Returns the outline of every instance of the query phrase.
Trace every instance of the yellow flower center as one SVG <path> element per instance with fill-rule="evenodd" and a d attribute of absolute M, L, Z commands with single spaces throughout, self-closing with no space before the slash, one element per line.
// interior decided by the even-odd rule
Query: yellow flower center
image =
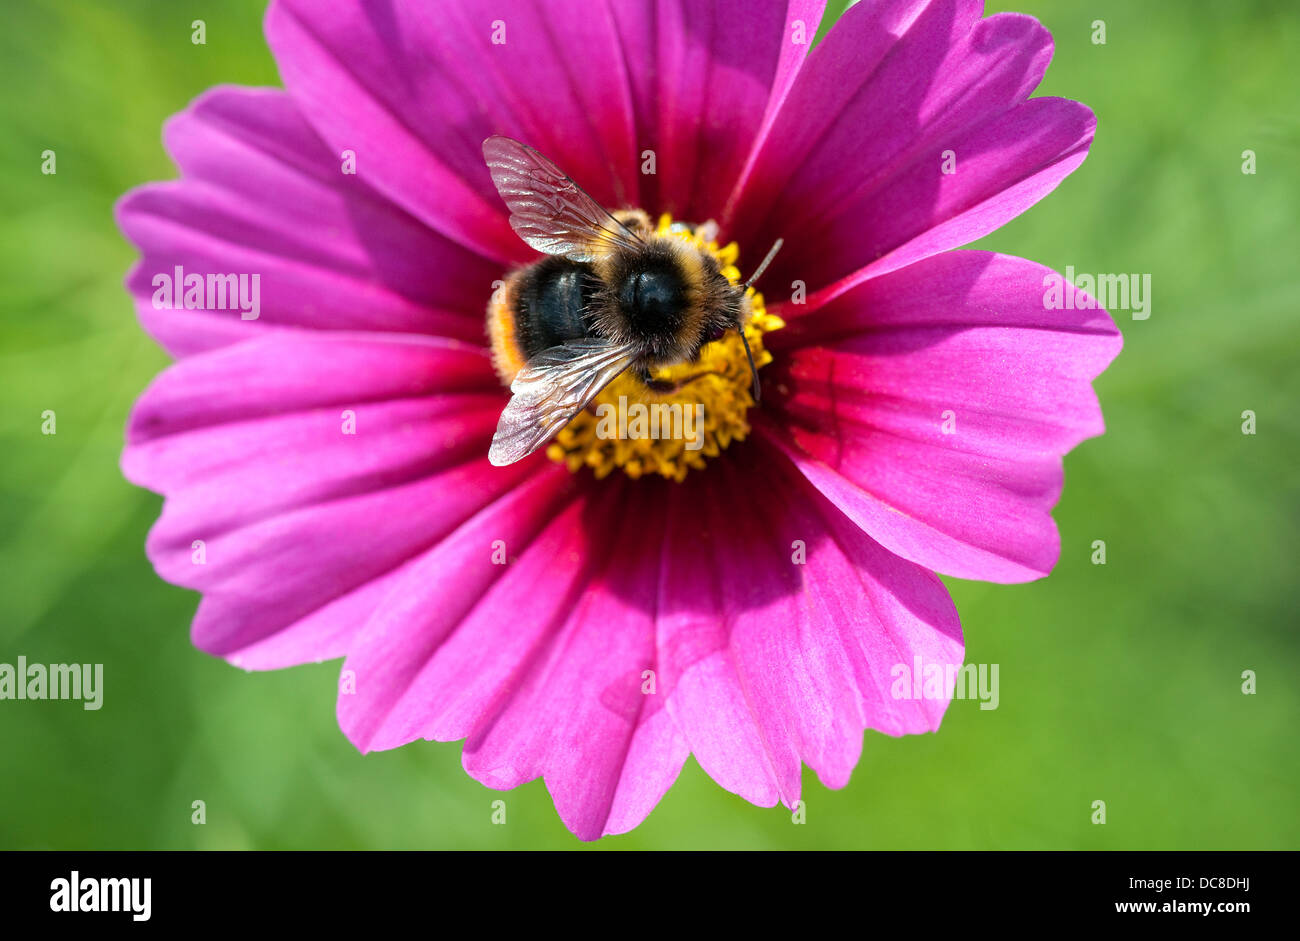
<path fill-rule="evenodd" d="M 617 468 L 633 478 L 652 473 L 681 482 L 691 468 L 701 469 L 732 442 L 745 439 L 751 428 L 745 418 L 753 402 L 751 372 L 739 332 L 733 331 L 702 347 L 698 360 L 652 371 L 652 380 L 679 385 L 674 392 L 662 393 L 647 386 L 631 371 L 625 372 L 607 386 L 586 409 L 561 430 L 545 452 L 552 460 L 564 463 L 572 473 L 588 466 L 601 479 Z M 695 227 L 673 222 L 667 213 L 659 218 L 657 234 L 680 238 L 717 259 L 723 274 L 733 284 L 740 285 L 739 249 L 735 241 L 723 247 L 698 235 Z M 752 315 L 744 329 L 756 366 L 761 368 L 773 359 L 762 343 L 764 334 L 785 325 L 778 316 L 767 314 L 761 293 L 749 288 L 747 294 Z"/>

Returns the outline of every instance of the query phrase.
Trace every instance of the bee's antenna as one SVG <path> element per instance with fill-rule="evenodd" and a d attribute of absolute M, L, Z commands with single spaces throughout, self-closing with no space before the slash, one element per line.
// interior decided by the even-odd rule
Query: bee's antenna
<path fill-rule="evenodd" d="M 739 330 L 740 335 L 748 360 L 751 371 L 753 386 L 753 394 L 754 404 L 757 405 L 761 398 L 761 388 L 756 368 L 745 333 L 745 329 L 742 325 Z"/>
<path fill-rule="evenodd" d="M 783 239 L 778 238 L 767 255 L 747 281 L 740 287 L 742 291 L 748 289 L 761 276 L 783 246 Z"/>
<path fill-rule="evenodd" d="M 758 404 L 761 397 L 761 388 L 755 363 L 745 333 L 744 325 L 740 325 L 739 330 L 740 337 L 744 346 L 752 376 L 754 404 Z M 763 274 L 783 245 L 783 239 L 778 238 L 764 259 L 752 275 L 739 288 L 742 294 Z"/>

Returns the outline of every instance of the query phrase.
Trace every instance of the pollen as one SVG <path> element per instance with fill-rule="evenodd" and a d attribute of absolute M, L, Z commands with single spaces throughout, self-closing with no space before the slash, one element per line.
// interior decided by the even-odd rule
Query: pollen
<path fill-rule="evenodd" d="M 652 379 L 678 386 L 666 394 L 649 387 L 631 371 L 621 374 L 557 435 L 547 449 L 548 458 L 565 464 L 572 473 L 588 467 L 601 479 L 618 469 L 632 478 L 655 474 L 681 482 L 691 469 L 703 469 L 707 460 L 750 433 L 747 413 L 753 405 L 751 371 L 739 332 L 733 331 L 701 348 L 698 360 L 655 370 Z M 715 227 L 708 224 L 697 227 L 672 220 L 666 213 L 658 220 L 657 235 L 679 238 L 717 259 L 723 275 L 734 285 L 740 285 L 739 248 L 735 241 L 720 247 L 713 237 Z M 779 317 L 767 313 L 762 295 L 751 287 L 746 292 L 751 315 L 743 329 L 757 368 L 762 368 L 773 360 L 763 343 L 764 335 L 785 325 Z"/>

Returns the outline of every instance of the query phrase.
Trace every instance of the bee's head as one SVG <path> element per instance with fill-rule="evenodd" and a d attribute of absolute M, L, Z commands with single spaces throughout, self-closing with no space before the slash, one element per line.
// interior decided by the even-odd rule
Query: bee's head
<path fill-rule="evenodd" d="M 701 339 L 701 345 L 721 340 L 729 331 L 742 329 L 746 318 L 747 304 L 745 300 L 745 288 L 730 286 L 732 297 L 724 304 L 719 305 L 711 313 Z"/>

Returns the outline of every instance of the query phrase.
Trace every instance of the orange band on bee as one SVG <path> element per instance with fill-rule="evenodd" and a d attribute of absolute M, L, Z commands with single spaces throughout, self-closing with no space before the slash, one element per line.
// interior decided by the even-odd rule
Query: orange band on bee
<path fill-rule="evenodd" d="M 527 361 L 519 341 L 513 298 L 516 288 L 516 276 L 511 275 L 493 295 L 489 301 L 487 321 L 493 364 L 504 384 L 508 387 Z"/>

